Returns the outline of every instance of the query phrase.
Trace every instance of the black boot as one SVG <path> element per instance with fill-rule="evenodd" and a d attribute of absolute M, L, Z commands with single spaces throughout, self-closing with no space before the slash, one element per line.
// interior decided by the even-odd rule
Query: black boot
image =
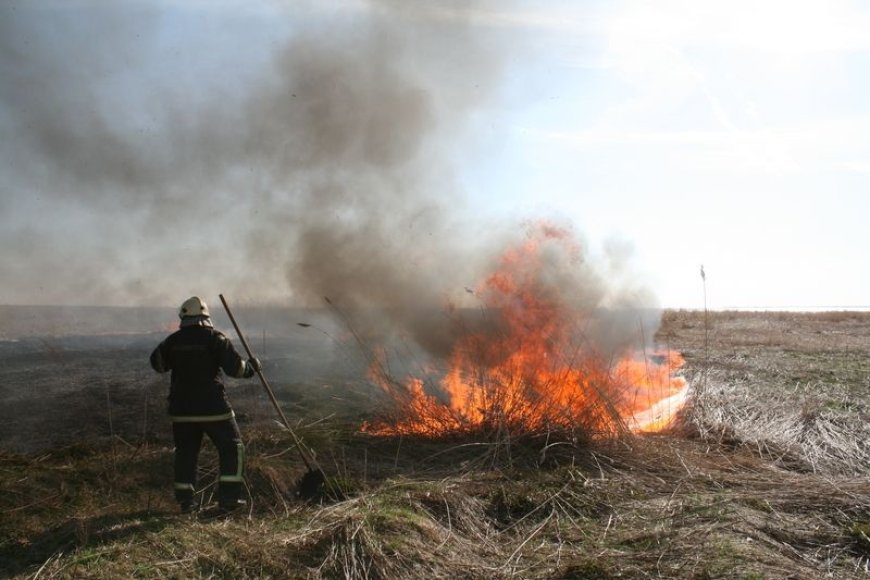
<path fill-rule="evenodd" d="M 192 484 L 187 488 L 182 488 L 177 485 L 175 491 L 175 499 L 179 506 L 181 513 L 190 513 L 196 511 L 199 507 L 199 502 L 196 500 Z"/>
<path fill-rule="evenodd" d="M 248 503 L 244 500 L 240 499 L 235 499 L 233 500 L 221 500 L 218 507 L 219 511 L 225 514 L 233 513 L 240 510 L 244 509 Z"/>
<path fill-rule="evenodd" d="M 184 514 L 191 513 L 198 511 L 200 506 L 199 502 L 192 499 L 188 500 L 179 502 L 180 511 Z"/>

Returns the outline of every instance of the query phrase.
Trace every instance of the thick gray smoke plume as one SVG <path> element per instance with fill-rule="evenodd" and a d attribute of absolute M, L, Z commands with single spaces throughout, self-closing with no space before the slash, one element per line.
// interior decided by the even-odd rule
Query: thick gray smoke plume
<path fill-rule="evenodd" d="M 309 299 L 343 272 L 374 267 L 374 275 L 356 280 L 354 293 L 377 294 L 390 286 L 373 289 L 371 279 L 392 274 L 385 269 L 407 268 L 394 252 L 443 229 L 444 208 L 458 205 L 447 144 L 457 142 L 466 117 L 488 94 L 498 68 L 462 22 L 423 9 L 407 10 L 376 2 L 367 4 L 344 3 L 334 14 L 288 10 L 289 30 L 236 30 L 219 45 L 213 36 L 237 20 L 228 13 L 223 21 L 209 23 L 209 8 L 197 16 L 208 21 L 190 38 L 173 38 L 164 46 L 170 16 L 154 8 L 5 4 L 0 24 L 4 171 L 4 204 L 19 217 L 5 241 L 16 244 L 3 265 L 23 276 L 21 284 L 10 280 L 2 301 L 20 300 L 40 280 L 26 278 L 52 273 L 66 290 L 45 290 L 44 302 L 176 301 L 182 274 L 202 268 L 205 287 L 239 278 L 240 288 L 258 286 L 277 297 L 288 294 L 282 275 L 289 264 L 293 299 Z M 95 289 L 83 293 L 72 280 Z"/>
<path fill-rule="evenodd" d="M 5 2 L 0 8 L 0 133 L 2 235 L 0 303 L 109 304 L 174 304 L 194 292 L 211 297 L 222 291 L 246 301 L 322 306 L 324 295 L 350 313 L 378 307 L 377 321 L 439 354 L 449 346 L 449 331 L 431 315 L 483 276 L 511 227 L 500 231 L 466 214 L 454 167 L 470 153 L 462 147 L 475 114 L 497 90 L 507 47 L 492 30 L 469 23 L 470 3 L 347 2 L 336 2 L 330 10 L 299 5 L 226 10 L 170 4 Z M 595 279 L 593 296 L 604 295 Z"/>

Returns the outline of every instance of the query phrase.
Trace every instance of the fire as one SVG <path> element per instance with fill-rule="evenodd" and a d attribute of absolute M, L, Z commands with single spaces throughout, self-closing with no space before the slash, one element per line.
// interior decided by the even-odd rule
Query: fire
<path fill-rule="evenodd" d="M 627 431 L 655 431 L 666 427 L 684 402 L 687 389 L 684 379 L 673 375 L 684 362 L 678 352 L 650 353 L 623 348 L 617 356 L 594 343 L 589 337 L 594 324 L 590 306 L 570 302 L 553 271 L 554 266 L 583 266 L 579 250 L 566 230 L 550 226 L 537 226 L 522 244 L 505 251 L 497 267 L 473 293 L 484 305 L 477 323 L 457 322 L 457 338 L 445 368 L 399 382 L 384 372 L 386 365 L 374 364 L 371 377 L 395 400 L 397 413 L 391 421 L 363 425 L 365 431 L 381 435 L 410 434 L 428 436 L 479 431 L 525 433 L 556 429 L 581 429 L 592 436 Z"/>

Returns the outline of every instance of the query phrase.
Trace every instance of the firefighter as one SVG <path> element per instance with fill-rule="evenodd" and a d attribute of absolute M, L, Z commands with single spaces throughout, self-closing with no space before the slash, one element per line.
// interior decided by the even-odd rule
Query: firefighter
<path fill-rule="evenodd" d="M 244 360 L 224 334 L 214 329 L 207 305 L 199 297 L 195 296 L 185 301 L 179 309 L 180 328 L 160 343 L 150 356 L 150 363 L 153 369 L 160 373 L 171 371 L 169 409 L 175 446 L 174 469 L 175 498 L 184 514 L 200 507 L 194 498 L 198 458 L 203 434 L 208 435 L 219 453 L 218 509 L 227 513 L 245 504 L 241 496 L 243 481 L 244 448 L 232 408 L 227 399 L 221 371 L 234 378 L 251 378 L 260 367 L 257 358 Z"/>

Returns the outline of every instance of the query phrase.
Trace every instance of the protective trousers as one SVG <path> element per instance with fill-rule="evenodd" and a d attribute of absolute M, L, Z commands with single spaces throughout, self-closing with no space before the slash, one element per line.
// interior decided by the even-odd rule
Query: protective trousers
<path fill-rule="evenodd" d="M 218 502 L 222 506 L 231 506 L 240 500 L 243 480 L 244 448 L 237 424 L 234 418 L 215 421 L 182 422 L 178 421 L 172 423 L 175 448 L 174 472 L 175 476 L 175 498 L 182 507 L 192 505 L 196 484 L 198 460 L 203 434 L 207 434 L 217 449 L 219 457 Z"/>

